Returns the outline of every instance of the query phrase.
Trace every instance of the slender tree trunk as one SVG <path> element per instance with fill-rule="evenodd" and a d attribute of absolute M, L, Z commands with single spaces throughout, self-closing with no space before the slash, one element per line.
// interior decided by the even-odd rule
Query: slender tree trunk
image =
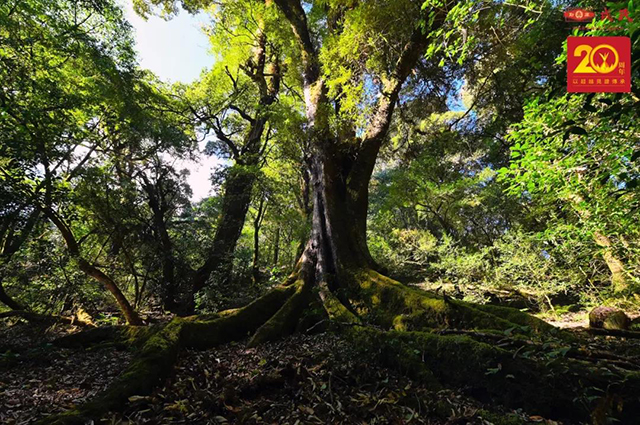
<path fill-rule="evenodd" d="M 162 276 L 163 302 L 165 310 L 176 313 L 179 312 L 180 306 L 176 298 L 178 290 L 175 273 L 175 265 L 174 250 L 172 242 L 168 232 L 165 220 L 165 214 L 166 210 L 162 198 L 163 197 L 161 183 L 161 178 L 154 186 L 144 174 L 141 174 L 144 183 L 143 187 L 147 193 L 148 198 L 148 202 L 153 214 L 153 220 L 155 232 L 158 239 L 161 250 L 160 254 L 162 266 Z"/>
<path fill-rule="evenodd" d="M 250 203 L 252 192 L 256 179 L 256 172 L 262 160 L 266 143 L 262 140 L 269 117 L 269 113 L 263 111 L 274 103 L 280 88 L 280 70 L 278 60 L 267 64 L 266 50 L 267 42 L 265 34 L 260 32 L 252 61 L 256 68 L 252 71 L 245 68 L 245 71 L 258 87 L 261 96 L 255 117 L 249 117 L 247 113 L 237 109 L 241 116 L 250 123 L 244 146 L 240 149 L 218 128 L 214 128 L 217 137 L 226 143 L 234 153 L 236 164 L 231 168 L 224 186 L 222 207 L 212 246 L 204 263 L 194 274 L 190 296 L 185 311 L 192 312 L 195 306 L 194 295 L 204 287 L 212 274 L 224 285 L 232 275 L 233 254 L 244 224 Z M 266 79 L 268 73 L 270 80 Z"/>
<path fill-rule="evenodd" d="M 627 288 L 627 279 L 625 267 L 621 261 L 614 255 L 611 240 L 605 234 L 596 231 L 593 235 L 593 239 L 598 246 L 602 248 L 602 256 L 611 274 L 611 283 L 614 291 L 619 292 Z"/>
<path fill-rule="evenodd" d="M 254 249 L 252 265 L 252 271 L 253 279 L 254 283 L 258 283 L 260 279 L 259 262 L 259 224 L 257 227 L 254 221 Z"/>
<path fill-rule="evenodd" d="M 82 258 L 78 258 L 79 268 L 88 275 L 104 285 L 105 287 L 112 295 L 116 300 L 122 311 L 128 324 L 133 325 L 143 325 L 142 321 L 125 296 L 114 281 L 108 276 L 100 270 Z"/>
<path fill-rule="evenodd" d="M 601 231 L 594 231 L 592 236 L 594 241 L 602 250 L 601 254 L 611 274 L 611 284 L 615 292 L 620 292 L 627 288 L 627 274 L 623 262 L 615 256 L 610 238 L 606 234 Z M 570 198 L 578 215 L 585 220 L 591 219 L 591 212 L 579 206 L 584 202 L 584 197 L 579 194 L 573 194 Z"/>
<path fill-rule="evenodd" d="M 274 244 L 273 261 L 273 265 L 276 266 L 278 265 L 279 257 L 280 234 L 280 227 L 277 227 L 275 233 Z"/>
<path fill-rule="evenodd" d="M 260 254 L 259 249 L 259 234 L 263 218 L 266 211 L 265 201 L 265 197 L 263 195 L 260 200 L 259 206 L 254 219 L 253 225 L 254 231 L 254 249 L 252 267 L 252 271 L 254 283 L 258 283 L 260 278 L 259 265 Z"/>
<path fill-rule="evenodd" d="M 54 224 L 57 227 L 66 243 L 69 253 L 78 263 L 79 268 L 86 274 L 104 285 L 107 290 L 112 294 L 119 306 L 128 324 L 133 325 L 143 325 L 142 321 L 125 296 L 114 281 L 107 275 L 82 257 L 80 252 L 80 248 L 76 239 L 71 230 L 63 220 L 50 208 L 43 208 L 45 214 Z"/>
<path fill-rule="evenodd" d="M 17 213 L 13 216 L 8 216 L 3 220 L 0 232 L 0 244 L 1 248 L 0 253 L 0 301 L 13 310 L 25 310 L 25 307 L 7 294 L 3 286 L 3 268 L 17 251 L 19 251 L 24 243 L 28 238 L 34 227 L 40 218 L 40 210 L 36 208 L 29 215 L 22 230 L 16 234 L 15 230 Z"/>
<path fill-rule="evenodd" d="M 223 284 L 227 283 L 232 271 L 233 254 L 238 240 L 241 234 L 250 203 L 252 190 L 256 177 L 254 171 L 242 165 L 233 166 L 225 183 L 225 188 L 220 215 L 210 252 L 203 266 L 198 269 L 195 275 L 193 285 L 194 293 L 204 288 L 210 275 L 215 273 L 216 279 L 221 279 Z"/>

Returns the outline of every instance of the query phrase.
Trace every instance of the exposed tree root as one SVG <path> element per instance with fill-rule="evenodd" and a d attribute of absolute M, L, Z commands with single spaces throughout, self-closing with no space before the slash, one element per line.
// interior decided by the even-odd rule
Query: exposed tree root
<path fill-rule="evenodd" d="M 358 310 L 362 315 L 373 316 L 373 321 L 382 326 L 399 330 L 409 331 L 414 330 L 451 328 L 462 329 L 482 329 L 505 330 L 523 327 L 536 333 L 558 333 L 557 328 L 533 316 L 508 307 L 472 304 L 444 297 L 437 297 L 415 288 L 411 288 L 371 270 L 355 273 L 354 278 L 359 284 L 360 289 L 356 295 L 361 301 Z"/>
<path fill-rule="evenodd" d="M 292 334 L 295 330 L 299 320 L 310 300 L 311 286 L 300 278 L 294 285 L 295 289 L 295 293 L 289 297 L 282 307 L 257 330 L 251 339 L 248 345 L 252 347 L 264 342 L 274 340 Z"/>
<path fill-rule="evenodd" d="M 448 329 L 437 332 L 440 335 L 465 335 L 477 340 L 483 341 L 487 340 L 502 348 L 508 347 L 513 348 L 530 347 L 541 351 L 552 349 L 558 350 L 566 357 L 595 362 L 604 361 L 610 364 L 614 364 L 628 370 L 640 370 L 640 359 L 622 356 L 607 351 L 590 349 L 569 347 L 565 344 L 552 343 L 546 342 L 543 344 L 534 342 L 527 339 L 519 338 L 512 338 L 501 334 L 480 332 L 465 330 Z"/>
<path fill-rule="evenodd" d="M 588 328 L 587 332 L 594 335 L 609 336 L 619 337 L 626 338 L 640 339 L 640 332 L 636 331 L 621 330 L 615 329 Z"/>
<path fill-rule="evenodd" d="M 60 347 L 68 348 L 85 347 L 106 342 L 118 345 L 140 347 L 148 338 L 161 329 L 161 326 L 151 326 L 147 327 L 139 326 L 104 326 L 85 331 L 64 336 L 53 341 L 53 344 Z"/>
<path fill-rule="evenodd" d="M 141 347 L 132 363 L 110 388 L 93 401 L 65 414 L 43 419 L 40 424 L 80 424 L 91 418 L 96 419 L 106 412 L 122 408 L 131 395 L 147 395 L 169 374 L 181 347 L 204 349 L 250 336 L 250 346 L 289 335 L 298 329 L 310 329 L 323 322 L 332 322 L 339 331 L 348 333 L 352 340 L 363 349 L 378 353 L 381 361 L 435 387 L 452 386 L 469 388 L 471 395 L 483 401 L 493 401 L 557 419 L 584 420 L 602 423 L 607 415 L 625 420 L 640 413 L 640 373 L 613 367 L 605 368 L 593 365 L 593 359 L 604 360 L 636 370 L 637 362 L 600 353 L 586 353 L 566 346 L 574 339 L 545 322 L 510 308 L 474 305 L 435 296 L 405 286 L 370 270 L 352 275 L 349 291 L 339 297 L 333 292 L 302 277 L 302 273 L 243 308 L 224 312 L 212 317 L 176 318 L 162 328 L 117 327 L 86 332 L 63 340 L 65 344 L 93 343 L 113 339 Z M 538 342 L 549 340 L 553 343 L 544 345 Z M 349 306 L 343 304 L 342 299 L 348 299 Z M 459 335 L 441 335 L 454 332 Z"/>
<path fill-rule="evenodd" d="M 13 310 L 1 313 L 0 314 L 0 319 L 14 317 L 19 317 L 31 322 L 48 323 L 59 323 L 84 327 L 93 327 L 93 324 L 83 321 L 74 317 L 70 317 L 50 315 L 44 315 L 22 310 Z"/>
<path fill-rule="evenodd" d="M 83 341 L 88 344 L 102 342 L 113 338 L 117 341 L 122 341 L 128 338 L 132 344 L 145 341 L 132 362 L 118 379 L 104 392 L 94 400 L 65 413 L 44 418 L 37 424 L 84 424 L 87 420 L 99 418 L 105 412 L 122 408 L 130 396 L 149 394 L 171 371 L 181 347 L 209 348 L 222 343 L 245 338 L 275 314 L 295 292 L 296 286 L 283 286 L 275 289 L 259 299 L 241 309 L 224 312 L 217 318 L 202 321 L 198 316 L 183 318 L 176 318 L 156 332 L 146 331 L 137 327 L 112 327 L 103 331 L 97 330 L 82 333 L 77 336 L 59 340 L 58 344 L 73 345 Z"/>
<path fill-rule="evenodd" d="M 636 372 L 617 373 L 609 369 L 595 368 L 582 361 L 563 358 L 526 358 L 511 351 L 481 342 L 464 335 L 443 336 L 425 332 L 381 332 L 366 327 L 349 331 L 360 346 L 378 350 L 381 361 L 404 372 L 417 377 L 431 374 L 442 384 L 468 388 L 469 394 L 482 401 L 493 401 L 514 407 L 522 407 L 528 412 L 558 419 L 589 421 L 596 423 L 604 423 L 607 416 L 619 418 L 624 423 L 632 423 L 640 412 L 638 397 L 640 393 L 640 374 Z"/>

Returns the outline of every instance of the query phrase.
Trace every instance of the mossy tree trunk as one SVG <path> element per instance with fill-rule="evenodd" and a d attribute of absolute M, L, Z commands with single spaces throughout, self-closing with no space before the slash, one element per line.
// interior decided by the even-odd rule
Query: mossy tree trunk
<path fill-rule="evenodd" d="M 308 163 L 313 210 L 311 235 L 299 260 L 292 278 L 300 288 L 290 302 L 309 304 L 312 298 L 308 293 L 317 293 L 330 315 L 348 316 L 358 321 L 357 309 L 351 299 L 362 302 L 363 286 L 371 283 L 370 275 L 378 269 L 368 250 L 366 239 L 366 224 L 368 204 L 368 185 L 382 143 L 386 136 L 400 91 L 406 80 L 423 55 L 429 40 L 423 27 L 415 29 L 398 56 L 392 71 L 381 77 L 381 92 L 363 137 L 356 137 L 355 123 L 346 123 L 337 131 L 332 130 L 330 122 L 332 103 L 327 97 L 327 86 L 320 72 L 321 63 L 308 26 L 305 11 L 298 0 L 275 0 L 291 26 L 301 51 L 307 128 Z M 298 319 L 303 309 L 287 302 L 280 313 L 256 333 L 253 343 L 279 336 L 292 328 L 291 323 Z M 444 18 L 444 11 L 438 11 L 433 26 L 441 25 Z M 280 325 L 274 319 L 281 320 Z"/>

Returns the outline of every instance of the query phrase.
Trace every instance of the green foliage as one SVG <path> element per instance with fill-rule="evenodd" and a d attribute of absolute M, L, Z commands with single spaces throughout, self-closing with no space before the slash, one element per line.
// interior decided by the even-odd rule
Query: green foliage
<path fill-rule="evenodd" d="M 631 284 L 630 293 L 637 286 L 640 273 L 637 253 L 640 228 L 635 218 L 640 202 L 637 122 L 638 101 L 631 96 L 607 94 L 601 95 L 560 95 L 548 100 L 534 99 L 526 106 L 524 120 L 513 127 L 508 138 L 513 142 L 510 165 L 500 170 L 501 179 L 509 186 L 509 193 L 521 197 L 523 202 L 534 202 L 553 210 L 556 227 L 565 233 L 561 237 L 578 237 L 591 255 L 613 256 L 624 264 L 624 274 Z"/>
<path fill-rule="evenodd" d="M 78 260 L 41 210 L 51 208 L 78 242 L 78 251 L 116 281 L 136 307 L 158 306 L 170 290 L 186 296 L 193 273 L 206 261 L 222 212 L 226 183 L 239 174 L 253 177 L 251 204 L 234 252 L 232 284 L 222 287 L 228 276 L 212 276 L 209 289 L 197 297 L 199 307 L 215 310 L 239 305 L 285 277 L 297 259 L 309 235 L 312 209 L 302 74 L 303 60 L 293 31 L 277 5 L 271 1 L 143 0 L 133 2 L 142 15 L 159 12 L 169 19 L 181 6 L 190 12 L 205 11 L 212 19 L 206 30 L 216 61 L 194 84 L 168 86 L 137 67 L 131 34 L 121 10 L 112 1 L 28 0 L 0 5 L 0 186 L 2 247 L 0 273 L 5 289 L 35 310 L 59 312 L 80 304 L 101 311 L 110 298 L 78 269 Z M 629 306 L 640 283 L 639 169 L 638 132 L 638 21 L 621 23 L 615 34 L 629 34 L 633 44 L 634 94 L 564 95 L 564 41 L 570 30 L 557 23 L 565 2 L 463 2 L 419 1 L 360 2 L 326 0 L 304 3 L 328 100 L 325 112 L 333 132 L 344 137 L 344 151 L 358 148 L 378 100 L 398 76 L 392 71 L 417 28 L 429 41 L 404 85 L 371 183 L 367 242 L 375 259 L 396 275 L 442 287 L 470 300 L 490 301 L 492 290 L 524 293 L 545 310 L 564 293 L 587 305 L 613 297 Z M 208 137 L 205 153 L 225 160 L 212 172 L 213 194 L 194 203 L 185 172 L 172 162 L 198 156 L 196 138 Z M 621 294 L 613 293 L 606 255 L 623 263 L 628 288 Z M 253 118 L 266 122 L 257 149 L 249 144 Z M 606 24 L 596 19 L 585 35 L 610 34 Z M 170 289 L 164 272 L 168 257 L 174 269 L 175 287 Z M 265 60 L 263 80 L 256 73 L 260 48 Z M 622 2 L 608 5 L 614 11 L 634 4 Z M 264 85 L 275 91 L 268 102 Z"/>
<path fill-rule="evenodd" d="M 23 300 L 36 309 L 68 311 L 77 302 L 94 311 L 102 308 L 103 291 L 78 273 L 77 255 L 83 255 L 111 268 L 114 279 L 125 278 L 124 291 L 134 279 L 136 304 L 140 293 L 136 274 L 129 274 L 135 267 L 133 253 L 122 246 L 137 242 L 131 233 L 140 227 L 136 175 L 149 159 L 170 151 L 173 156 L 183 156 L 191 147 L 191 133 L 178 116 L 172 113 L 166 90 L 147 73 L 137 70 L 129 27 L 119 7 L 108 1 L 88 3 L 62 0 L 47 2 L 38 1 L 12 2 L 0 6 L 0 36 L 3 41 L 0 51 L 0 77 L 3 83 L 0 93 L 0 165 L 0 183 L 5 203 L 1 212 L 8 236 L 23 224 L 12 218 L 33 211 L 57 217 L 68 247 L 68 253 L 51 227 L 42 225 L 38 238 L 15 253 L 3 252 L 2 275 L 9 274 L 8 286 L 20 290 Z M 40 251 L 47 243 L 49 252 Z M 143 247 L 135 253 L 145 253 Z"/>

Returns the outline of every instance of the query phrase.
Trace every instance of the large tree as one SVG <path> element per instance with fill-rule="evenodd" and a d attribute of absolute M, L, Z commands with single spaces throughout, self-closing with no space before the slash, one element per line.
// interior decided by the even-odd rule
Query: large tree
<path fill-rule="evenodd" d="M 547 4 L 528 4 L 427 1 L 326 1 L 272 0 L 265 3 L 290 28 L 275 27 L 274 37 L 287 41 L 290 68 L 298 74 L 296 82 L 303 95 L 299 106 L 306 116 L 299 131 L 309 177 L 312 206 L 311 232 L 301 255 L 288 279 L 245 307 L 210 316 L 177 318 L 151 337 L 143 330 L 129 331 L 127 338 L 140 334 L 145 345 L 122 377 L 99 399 L 57 419 L 59 423 L 80 422 L 106 408 L 115 408 L 130 395 L 148 393 L 173 362 L 181 346 L 204 348 L 250 336 L 249 346 L 278 338 L 299 330 L 317 329 L 328 323 L 348 334 L 354 342 L 379 353 L 381 360 L 434 385 L 468 385 L 485 397 L 553 417 L 585 420 L 615 413 L 628 420 L 638 413 L 639 375 L 591 369 L 582 362 L 566 359 L 555 362 L 537 338 L 555 337 L 559 348 L 572 340 L 543 321 L 514 309 L 465 303 L 420 291 L 386 277 L 370 255 L 366 240 L 369 183 L 381 146 L 386 140 L 397 104 L 447 95 L 448 83 L 464 76 L 466 54 L 473 41 L 468 27 L 481 19 L 520 19 L 523 34 L 535 19 L 550 19 L 557 11 Z M 208 1 L 183 1 L 183 6 L 193 11 L 207 5 Z M 514 333 L 523 334 L 509 339 L 508 346 L 499 348 L 494 342 Z M 466 63 L 467 69 L 476 67 L 486 56 L 480 54 Z M 173 0 L 150 2 L 165 5 L 168 12 L 175 10 Z M 603 389 L 593 398 L 588 388 Z M 518 354 L 529 346 L 534 354 Z M 149 11 L 141 1 L 138 9 Z"/>

